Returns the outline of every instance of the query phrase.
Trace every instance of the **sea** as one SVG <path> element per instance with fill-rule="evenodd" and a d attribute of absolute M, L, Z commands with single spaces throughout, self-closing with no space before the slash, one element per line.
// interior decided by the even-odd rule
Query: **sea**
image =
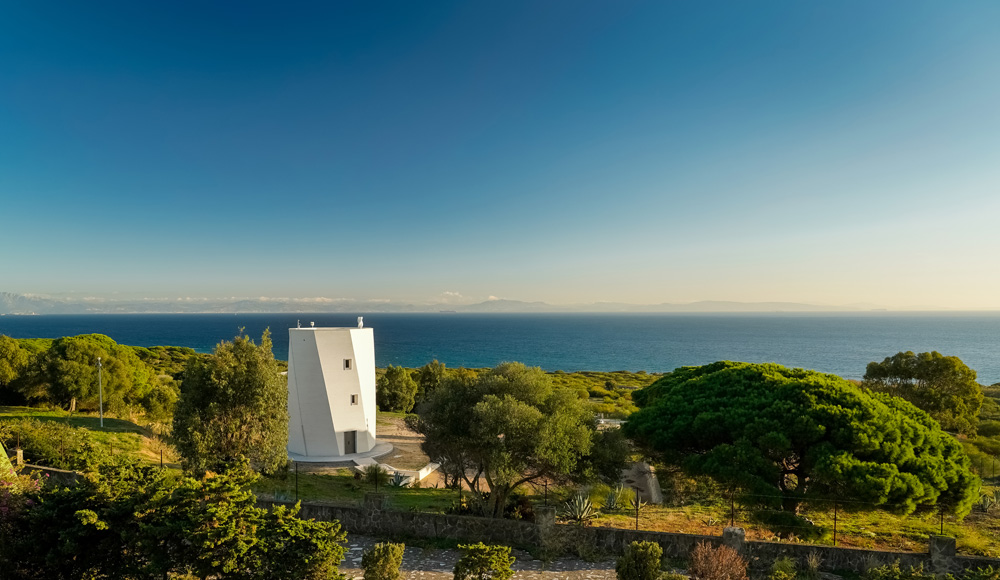
<path fill-rule="evenodd" d="M 661 374 L 682 366 L 701 365 L 720 360 L 776 363 L 861 379 L 869 362 L 879 361 L 900 351 L 933 352 L 957 356 L 978 372 L 980 384 L 1000 383 L 1000 312 L 938 313 L 874 312 L 870 313 L 574 314 L 363 313 L 365 326 L 374 329 L 376 364 L 418 367 L 436 359 L 450 367 L 488 368 L 505 361 L 518 361 L 550 371 L 644 371 Z M 119 314 L 0 316 L 0 333 L 17 338 L 51 338 L 89 333 L 106 334 L 119 343 L 138 346 L 174 345 L 209 353 L 220 341 L 231 340 L 241 331 L 257 339 L 270 328 L 276 358 L 287 360 L 288 329 L 303 325 L 356 327 L 357 314 Z"/>

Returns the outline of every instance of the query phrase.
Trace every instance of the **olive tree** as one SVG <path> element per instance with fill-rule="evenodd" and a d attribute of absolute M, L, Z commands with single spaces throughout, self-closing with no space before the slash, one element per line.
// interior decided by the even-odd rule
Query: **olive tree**
<path fill-rule="evenodd" d="M 864 390 L 841 377 L 773 364 L 754 364 L 723 361 L 704 366 L 679 368 L 633 395 L 641 410 L 631 415 L 624 428 L 627 435 L 693 474 L 707 475 L 728 486 L 744 490 L 763 502 L 770 497 L 784 510 L 796 512 L 801 500 L 842 497 L 910 512 L 922 505 L 944 505 L 959 515 L 969 513 L 979 482 L 969 469 L 969 461 L 960 444 L 925 413 L 902 399 Z"/>
<path fill-rule="evenodd" d="M 435 461 L 440 462 L 453 474 L 461 478 L 475 492 L 490 492 L 485 511 L 492 517 L 501 517 L 507 500 L 512 491 L 524 484 L 548 476 L 571 475 L 590 451 L 593 435 L 592 416 L 573 391 L 553 388 L 551 381 L 543 371 L 517 363 L 504 363 L 478 377 L 459 375 L 443 383 L 420 409 L 419 429 L 426 436 L 422 448 Z"/>

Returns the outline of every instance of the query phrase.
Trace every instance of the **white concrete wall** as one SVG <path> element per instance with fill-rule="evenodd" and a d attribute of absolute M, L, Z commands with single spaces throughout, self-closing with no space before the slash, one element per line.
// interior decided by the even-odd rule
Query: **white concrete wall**
<path fill-rule="evenodd" d="M 310 328 L 289 328 L 289 453 L 306 458 L 334 458 L 345 454 L 344 432 L 357 431 L 357 453 L 370 451 L 375 444 L 375 369 L 373 332 L 371 328 Z M 351 367 L 345 370 L 344 359 L 351 359 Z M 351 395 L 357 395 L 357 404 L 351 405 Z"/>

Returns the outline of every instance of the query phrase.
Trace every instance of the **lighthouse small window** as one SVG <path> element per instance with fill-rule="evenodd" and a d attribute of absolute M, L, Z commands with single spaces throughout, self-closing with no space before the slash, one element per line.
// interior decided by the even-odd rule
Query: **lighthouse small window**
<path fill-rule="evenodd" d="M 352 405 L 357 405 L 357 400 L 358 396 L 357 394 L 353 394 L 350 396 L 351 404 Z"/>
<path fill-rule="evenodd" d="M 344 370 L 351 370 L 352 366 L 352 359 L 344 359 Z"/>

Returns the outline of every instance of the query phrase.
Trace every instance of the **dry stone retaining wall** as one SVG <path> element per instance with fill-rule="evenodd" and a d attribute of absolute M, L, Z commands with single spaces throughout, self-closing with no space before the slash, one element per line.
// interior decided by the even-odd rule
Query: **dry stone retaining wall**
<path fill-rule="evenodd" d="M 367 494 L 362 508 L 302 503 L 300 517 L 319 520 L 338 520 L 346 531 L 369 536 L 402 536 L 504 544 L 524 548 L 537 547 L 552 555 L 574 553 L 582 556 L 619 555 L 632 541 L 650 541 L 659 544 L 667 557 L 687 558 L 697 543 L 706 542 L 712 545 L 728 545 L 736 549 L 758 567 L 766 567 L 779 557 L 787 556 L 803 564 L 813 554 L 820 556 L 823 569 L 863 571 L 873 565 L 891 564 L 897 561 L 903 566 L 922 566 L 927 570 L 943 573 L 988 566 L 1000 567 L 1000 559 L 956 556 L 954 538 L 932 536 L 928 553 L 878 551 L 808 544 L 746 541 L 741 528 L 726 528 L 723 536 L 708 536 L 584 526 L 555 523 L 555 508 L 536 508 L 536 521 L 532 523 L 521 521 L 391 510 L 385 509 L 385 494 Z M 260 500 L 260 506 L 293 505 L 289 502 Z"/>

